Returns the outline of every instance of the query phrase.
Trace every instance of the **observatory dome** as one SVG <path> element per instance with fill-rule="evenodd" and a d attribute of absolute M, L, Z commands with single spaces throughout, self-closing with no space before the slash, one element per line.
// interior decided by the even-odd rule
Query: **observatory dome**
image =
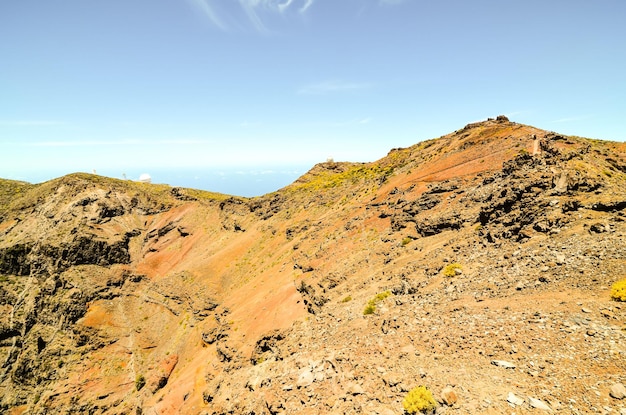
<path fill-rule="evenodd" d="M 139 176 L 139 182 L 144 183 L 151 183 L 151 177 L 148 173 L 144 173 Z"/>

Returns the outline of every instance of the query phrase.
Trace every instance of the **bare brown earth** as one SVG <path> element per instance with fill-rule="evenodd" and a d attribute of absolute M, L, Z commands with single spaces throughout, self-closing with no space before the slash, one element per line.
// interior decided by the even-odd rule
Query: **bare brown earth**
<path fill-rule="evenodd" d="M 498 117 L 407 148 L 394 150 L 375 163 L 321 163 L 287 188 L 261 197 L 249 199 L 160 185 L 147 185 L 82 174 L 67 176 L 38 185 L 0 180 L 0 412 L 10 414 L 403 414 L 402 401 L 409 389 L 422 384 L 430 389 L 439 402 L 437 414 L 626 413 L 626 401 L 609 396 L 611 386 L 626 382 L 626 305 L 610 300 L 610 285 L 626 276 L 625 214 L 626 202 L 626 145 L 555 134 Z M 373 314 L 363 314 L 369 301 L 387 290 L 391 295 L 377 302 Z M 458 397 L 455 403 L 441 396 L 447 387 Z M 443 275 L 449 264 L 460 265 L 454 276 Z"/>

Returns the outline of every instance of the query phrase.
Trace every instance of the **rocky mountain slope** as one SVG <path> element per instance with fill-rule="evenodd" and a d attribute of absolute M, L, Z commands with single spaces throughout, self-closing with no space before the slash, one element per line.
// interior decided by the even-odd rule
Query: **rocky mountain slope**
<path fill-rule="evenodd" d="M 618 399 L 626 379 L 626 305 L 610 300 L 609 286 L 626 276 L 626 144 L 558 135 L 497 117 L 408 148 L 394 150 L 375 163 L 321 163 L 286 189 L 251 199 L 76 173 L 38 185 L 0 180 L 0 412 L 10 414 L 403 414 L 402 399 L 418 384 L 430 389 L 439 403 L 437 412 L 454 414 L 553 413 L 626 413 L 626 400 Z"/>

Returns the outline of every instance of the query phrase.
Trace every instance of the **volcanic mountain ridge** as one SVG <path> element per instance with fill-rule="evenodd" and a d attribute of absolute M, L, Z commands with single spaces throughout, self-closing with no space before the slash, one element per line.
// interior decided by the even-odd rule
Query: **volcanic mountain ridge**
<path fill-rule="evenodd" d="M 244 198 L 188 189 L 118 180 L 78 173 L 37 185 L 0 180 L 0 411 L 9 414 L 403 414 L 402 400 L 414 386 L 426 385 L 438 401 L 437 413 L 482 414 L 553 412 L 560 413 L 625 413 L 626 403 L 616 392 L 626 381 L 626 306 L 610 299 L 609 286 L 626 275 L 625 217 L 626 199 L 626 144 L 559 135 L 497 117 L 391 153 L 375 163 L 320 163 L 291 185 L 262 197 Z"/>

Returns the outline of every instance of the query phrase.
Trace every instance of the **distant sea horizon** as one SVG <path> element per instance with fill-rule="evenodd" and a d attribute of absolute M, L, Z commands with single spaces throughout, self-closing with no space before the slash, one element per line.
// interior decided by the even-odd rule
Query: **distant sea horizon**
<path fill-rule="evenodd" d="M 142 175 L 149 175 L 152 183 L 157 184 L 165 184 L 175 187 L 191 188 L 237 196 L 252 197 L 274 192 L 292 183 L 314 166 L 310 165 L 301 166 L 258 166 L 254 167 L 244 166 L 217 168 L 153 168 L 121 170 L 115 171 L 109 169 L 105 170 L 77 171 L 44 171 L 22 172 L 18 174 L 0 175 L 4 179 L 25 181 L 33 184 L 40 183 L 77 172 L 90 173 L 113 178 L 138 181 Z"/>

